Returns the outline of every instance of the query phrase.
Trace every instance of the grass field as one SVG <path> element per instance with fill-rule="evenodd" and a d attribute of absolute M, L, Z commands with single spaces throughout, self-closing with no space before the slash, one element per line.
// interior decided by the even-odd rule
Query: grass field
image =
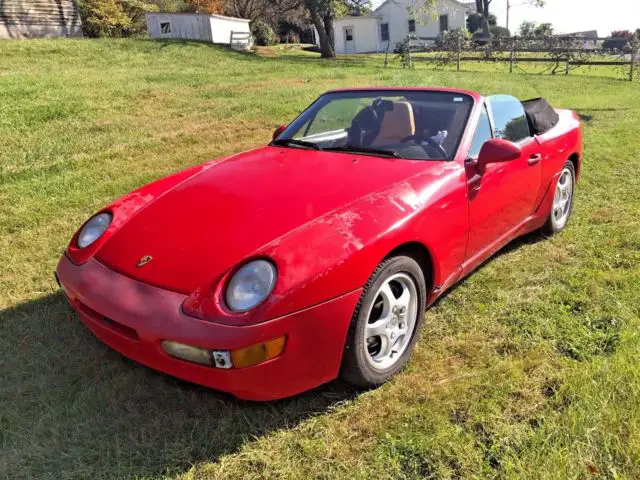
<path fill-rule="evenodd" d="M 0 42 L 0 478 L 204 478 L 388 478 L 640 478 L 640 169 L 640 97 L 637 83 L 583 75 L 554 77 L 486 72 L 382 69 L 377 59 L 322 61 L 312 56 L 271 51 L 262 57 L 200 44 L 89 40 Z M 505 92 L 524 98 L 545 95 L 555 106 L 576 109 L 585 121 L 585 160 L 573 217 L 566 232 L 549 239 L 531 235 L 509 246 L 428 311 L 420 342 L 408 370 L 381 389 L 361 393 L 337 382 L 289 400 L 266 404 L 247 403 L 152 372 L 119 356 L 94 339 L 70 312 L 53 279 L 54 265 L 77 226 L 90 214 L 115 197 L 149 181 L 198 162 L 267 143 L 275 124 L 286 122 L 322 92 L 332 87 L 381 84 L 458 86 L 490 93 Z"/>

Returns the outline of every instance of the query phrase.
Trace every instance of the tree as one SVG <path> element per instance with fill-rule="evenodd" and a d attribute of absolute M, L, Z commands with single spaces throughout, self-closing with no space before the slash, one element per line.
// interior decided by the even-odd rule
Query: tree
<path fill-rule="evenodd" d="M 490 14 L 489 7 L 493 0 L 475 0 L 476 6 L 476 11 L 483 16 L 483 22 L 482 26 L 483 32 L 485 37 L 490 37 L 490 24 L 489 20 Z M 526 0 L 526 2 L 532 5 L 539 7 L 544 7 L 546 0 Z"/>
<path fill-rule="evenodd" d="M 335 42 L 333 26 L 333 21 L 335 17 L 345 15 L 349 12 L 366 8 L 369 4 L 369 0 L 303 0 L 312 22 L 317 30 L 321 53 L 322 58 L 335 58 Z M 424 5 L 430 5 L 435 4 L 435 0 L 421 0 Z"/>
<path fill-rule="evenodd" d="M 185 0 L 190 10 L 198 13 L 221 14 L 224 12 L 224 4 L 222 0 Z"/>
<path fill-rule="evenodd" d="M 554 35 L 554 30 L 553 26 L 549 23 L 536 24 L 535 22 L 527 21 L 523 21 L 519 28 L 519 35 L 524 38 L 539 38 L 550 37 Z"/>
<path fill-rule="evenodd" d="M 494 38 L 510 38 L 511 36 L 510 30 L 505 27 L 500 26 L 496 25 L 492 25 L 490 28 L 491 37 Z"/>
<path fill-rule="evenodd" d="M 474 12 L 467 15 L 466 25 L 467 29 L 470 33 L 474 33 L 482 28 L 484 17 L 481 13 Z M 490 14 L 488 20 L 490 26 L 497 26 L 497 18 L 494 14 Z"/>

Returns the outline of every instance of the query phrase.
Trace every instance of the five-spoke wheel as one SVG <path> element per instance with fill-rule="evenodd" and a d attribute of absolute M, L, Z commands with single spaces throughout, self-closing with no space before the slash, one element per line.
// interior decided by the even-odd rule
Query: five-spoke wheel
<path fill-rule="evenodd" d="M 400 371 L 410 356 L 423 320 L 426 291 L 424 274 L 421 268 L 413 258 L 406 256 L 395 256 L 386 260 L 379 265 L 365 286 L 360 302 L 354 314 L 345 349 L 342 372 L 342 377 L 354 384 L 367 387 L 379 385 Z"/>
<path fill-rule="evenodd" d="M 551 234 L 563 230 L 567 223 L 572 212 L 572 208 L 575 179 L 575 170 L 572 162 L 567 161 L 558 179 L 555 190 L 552 207 L 550 214 L 545 225 L 545 231 Z"/>

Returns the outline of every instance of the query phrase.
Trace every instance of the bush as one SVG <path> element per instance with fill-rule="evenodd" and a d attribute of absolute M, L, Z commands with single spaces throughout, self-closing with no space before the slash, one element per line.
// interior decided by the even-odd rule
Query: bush
<path fill-rule="evenodd" d="M 509 38 L 511 37 L 510 30 L 504 27 L 495 25 L 497 26 L 491 26 L 490 29 L 490 33 L 492 38 Z"/>
<path fill-rule="evenodd" d="M 254 40 L 257 45 L 264 46 L 273 45 L 278 43 L 278 39 L 272 27 L 266 23 L 262 21 L 255 21 L 251 29 Z"/>

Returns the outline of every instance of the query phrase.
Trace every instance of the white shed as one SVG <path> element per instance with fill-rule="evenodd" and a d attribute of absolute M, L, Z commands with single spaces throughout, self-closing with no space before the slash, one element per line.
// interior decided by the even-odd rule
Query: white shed
<path fill-rule="evenodd" d="M 251 42 L 249 20 L 245 19 L 218 15 L 182 13 L 146 13 L 147 27 L 150 37 L 156 39 L 183 39 L 204 41 L 212 43 L 227 44 L 237 47 L 249 48 Z"/>

